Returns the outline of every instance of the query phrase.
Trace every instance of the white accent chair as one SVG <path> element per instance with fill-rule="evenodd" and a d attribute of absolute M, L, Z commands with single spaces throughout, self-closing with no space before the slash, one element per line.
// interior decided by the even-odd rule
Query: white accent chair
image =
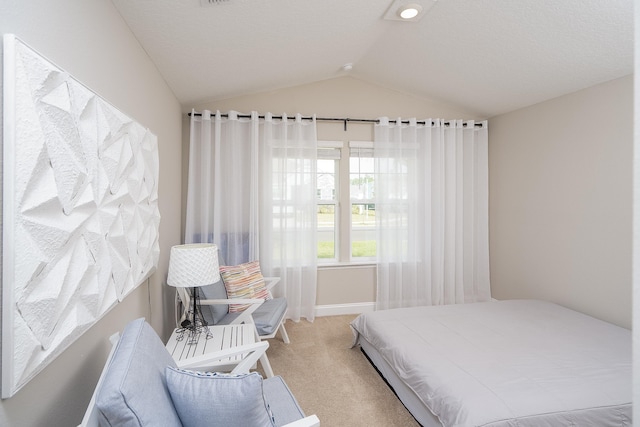
<path fill-rule="evenodd" d="M 279 330 L 284 344 L 291 343 L 284 325 L 287 306 L 286 298 L 272 298 L 271 289 L 280 281 L 280 277 L 264 277 L 265 283 L 271 299 L 229 299 L 222 280 L 212 285 L 199 288 L 200 295 L 200 305 L 203 316 L 209 325 L 250 324 L 254 325 L 256 341 L 274 338 Z M 187 309 L 191 304 L 191 295 L 186 288 L 176 288 L 176 321 L 178 328 L 187 317 Z M 259 358 L 266 376 L 269 378 L 275 376 L 265 353 Z M 238 313 L 229 313 L 229 304 L 251 304 L 246 310 Z"/>
<path fill-rule="evenodd" d="M 286 298 L 272 298 L 271 289 L 280 282 L 280 277 L 264 277 L 265 283 L 271 299 L 267 300 L 257 299 L 228 299 L 222 280 L 210 286 L 200 287 L 200 303 L 205 320 L 211 325 L 239 324 L 244 323 L 256 325 L 256 339 L 262 340 L 275 338 L 279 330 L 282 339 L 285 344 L 289 344 L 290 340 L 284 325 L 286 313 Z M 182 321 L 186 320 L 186 308 L 190 306 L 191 295 L 186 288 L 176 288 L 176 326 L 180 328 Z M 228 304 L 252 304 L 247 309 L 240 313 L 229 313 Z"/>

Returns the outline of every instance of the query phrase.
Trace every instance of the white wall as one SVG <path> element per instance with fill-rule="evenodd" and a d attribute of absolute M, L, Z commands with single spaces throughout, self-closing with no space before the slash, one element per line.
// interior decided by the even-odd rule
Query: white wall
<path fill-rule="evenodd" d="M 180 242 L 181 163 L 174 161 L 181 156 L 181 130 L 180 105 L 109 0 L 58 0 L 54 2 L 41 0 L 18 1 L 0 0 L 0 29 L 2 33 L 12 33 L 129 116 L 133 118 L 158 136 L 160 159 L 159 206 L 162 217 L 160 228 L 160 259 L 158 271 L 74 343 L 13 397 L 0 402 L 0 426 L 73 426 L 80 422 L 109 350 L 108 337 L 134 318 L 146 317 L 159 332 L 166 337 L 171 327 L 173 293 L 165 286 L 169 247 Z"/>
<path fill-rule="evenodd" d="M 490 119 L 489 138 L 491 287 L 493 296 L 498 299 L 531 298 L 545 299 L 626 327 L 631 328 L 632 159 L 633 155 L 633 77 L 622 78 Z"/>
<path fill-rule="evenodd" d="M 234 110 L 248 114 L 253 110 L 263 112 L 310 115 L 315 114 L 319 117 L 358 118 L 369 119 L 383 116 L 421 119 L 430 118 L 448 118 L 478 119 L 468 112 L 435 100 L 420 98 L 388 89 L 346 76 L 300 86 L 191 106 L 184 106 L 185 113 L 194 108 L 198 111 L 205 109 L 225 111 Z M 343 266 L 338 268 L 318 269 L 317 305 L 352 305 L 356 311 L 360 308 L 359 304 L 375 301 L 375 266 L 361 266 L 351 267 Z M 344 131 L 342 122 L 332 123 L 318 122 L 317 127 L 319 140 L 338 140 L 346 142 L 353 140 L 373 140 L 373 124 L 348 123 L 348 130 Z M 185 115 L 183 130 L 183 194 L 186 198 L 186 175 L 189 143 L 188 120 Z M 349 210 L 343 209 L 341 222 L 347 228 L 349 221 Z M 344 241 L 341 248 L 341 253 L 348 253 L 350 242 Z M 345 177 L 348 170 L 348 162 L 343 162 L 343 168 L 341 172 Z M 343 158 L 348 158 L 348 144 L 344 145 Z"/>

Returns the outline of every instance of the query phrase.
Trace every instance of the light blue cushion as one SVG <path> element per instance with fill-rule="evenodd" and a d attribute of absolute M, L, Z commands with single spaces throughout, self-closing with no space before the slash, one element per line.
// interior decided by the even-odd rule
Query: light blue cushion
<path fill-rule="evenodd" d="M 175 368 L 167 368 L 166 373 L 167 383 L 173 402 L 182 422 L 185 427 L 209 426 L 213 425 L 241 427 L 274 427 L 273 419 L 263 395 L 263 381 L 261 376 L 256 372 L 238 375 L 188 371 Z"/>
<path fill-rule="evenodd" d="M 125 328 L 117 345 L 96 399 L 101 425 L 112 426 L 181 426 L 181 422 L 175 410 L 165 382 L 165 370 L 167 366 L 176 366 L 174 361 L 157 335 L 150 325 L 141 318 L 129 323 Z"/>
<path fill-rule="evenodd" d="M 279 325 L 279 320 L 282 319 L 287 309 L 287 302 L 286 298 L 275 298 L 266 300 L 252 314 L 257 331 L 259 335 L 269 335 L 275 332 Z M 220 324 L 228 324 L 241 314 L 239 313 L 229 313 L 222 319 Z"/>
<path fill-rule="evenodd" d="M 305 417 L 304 413 L 299 406 L 295 398 L 286 384 L 280 376 L 277 376 L 264 380 L 263 387 L 265 397 L 272 411 L 276 426 L 279 427 Z"/>
<path fill-rule="evenodd" d="M 202 312 L 203 316 L 209 325 L 214 325 L 219 324 L 228 313 L 229 309 L 229 306 L 225 304 L 216 304 L 214 305 L 201 305 Z M 200 296 L 204 299 L 227 299 L 227 293 L 223 281 L 221 280 L 213 284 L 200 287 Z"/>
<path fill-rule="evenodd" d="M 287 309 L 287 302 L 286 298 L 275 298 L 267 300 L 261 305 L 258 308 L 252 315 L 258 331 L 259 335 L 269 335 L 275 332 L 278 328 L 280 319 L 282 319 Z"/>

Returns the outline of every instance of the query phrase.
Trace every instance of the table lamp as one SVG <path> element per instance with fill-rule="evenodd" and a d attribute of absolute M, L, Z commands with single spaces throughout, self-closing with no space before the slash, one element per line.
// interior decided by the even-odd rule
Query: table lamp
<path fill-rule="evenodd" d="M 184 329 L 189 331 L 190 338 L 194 340 L 207 324 L 200 311 L 198 290 L 200 286 L 210 285 L 220 280 L 217 244 L 186 244 L 172 247 L 170 253 L 170 262 L 168 271 L 167 284 L 174 287 L 191 288 L 192 292 L 190 308 L 188 306 L 188 318 L 182 325 Z M 207 328 L 207 337 L 211 336 Z"/>

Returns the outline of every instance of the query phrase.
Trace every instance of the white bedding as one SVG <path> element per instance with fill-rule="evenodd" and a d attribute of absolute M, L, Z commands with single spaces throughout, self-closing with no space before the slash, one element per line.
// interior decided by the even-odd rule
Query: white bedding
<path fill-rule="evenodd" d="M 361 315 L 352 322 L 357 343 L 362 336 L 373 346 L 401 379 L 445 426 L 537 427 L 546 426 L 630 426 L 632 384 L 631 331 L 550 303 L 532 300 L 512 300 L 483 303 L 385 310 Z"/>

